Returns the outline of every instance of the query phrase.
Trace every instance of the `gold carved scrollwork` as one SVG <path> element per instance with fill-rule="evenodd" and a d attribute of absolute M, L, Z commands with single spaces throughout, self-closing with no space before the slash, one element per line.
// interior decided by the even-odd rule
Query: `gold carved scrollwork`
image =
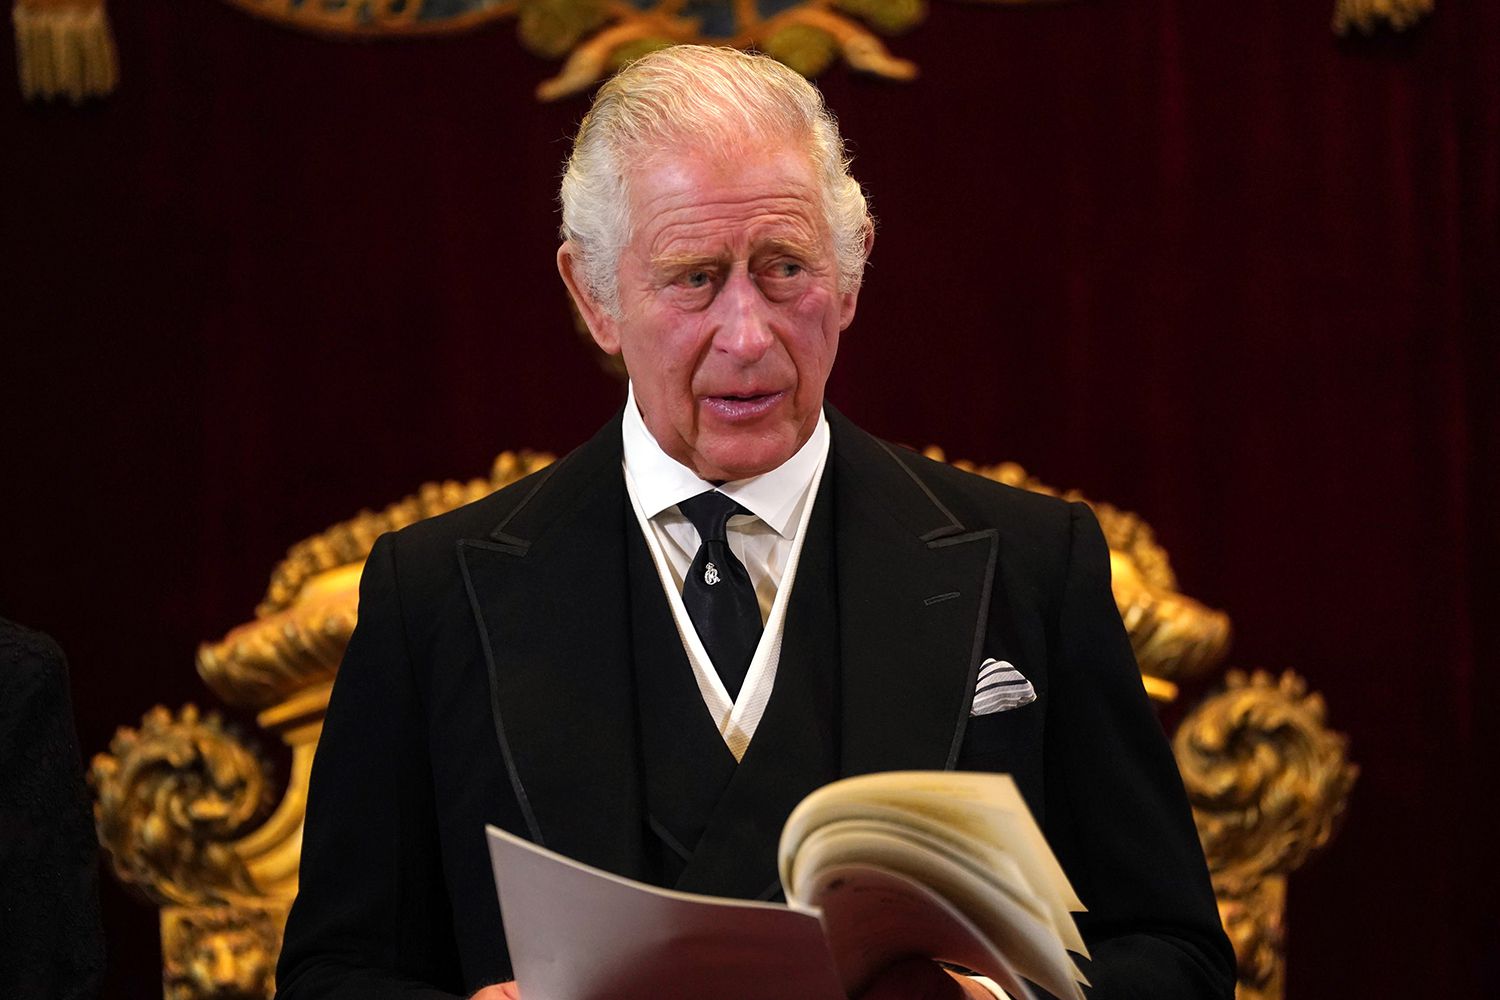
<path fill-rule="evenodd" d="M 852 68 L 890 79 L 911 80 L 919 73 L 915 63 L 892 54 L 880 37 L 910 30 L 927 16 L 927 0 L 806 0 L 763 4 L 753 0 L 449 0 L 441 4 L 420 0 L 228 0 L 251 14 L 320 34 L 350 37 L 394 37 L 463 31 L 492 21 L 516 19 L 519 41 L 536 56 L 566 60 L 560 72 L 535 88 L 540 100 L 553 100 L 583 91 L 628 62 L 658 48 L 679 42 L 757 48 L 807 76 L 819 74 L 840 59 Z M 985 0 L 996 5 L 1019 5 L 1053 0 Z"/>
<path fill-rule="evenodd" d="M 274 993 L 274 973 L 285 915 L 283 910 L 248 907 L 165 907 L 161 916 L 164 1000 L 263 1000 Z"/>
<path fill-rule="evenodd" d="M 1289 671 L 1277 680 L 1265 673 L 1228 672 L 1223 689 L 1203 701 L 1183 720 L 1172 742 L 1209 863 L 1224 922 L 1235 945 L 1240 966 L 1241 1000 L 1279 1000 L 1283 993 L 1285 878 L 1334 836 L 1359 769 L 1347 760 L 1347 738 L 1326 728 L 1326 710 L 1321 695 L 1308 692 L 1304 680 Z"/>
<path fill-rule="evenodd" d="M 95 756 L 89 777 L 96 793 L 95 815 L 100 841 L 109 850 L 118 876 L 160 904 L 196 904 L 252 900 L 259 894 L 244 861 L 229 843 L 268 813 L 273 798 L 267 763 L 227 728 L 217 714 L 202 715 L 190 704 L 174 715 L 159 705 L 146 715 L 140 730 L 120 728 L 111 744 L 109 753 Z"/>
<path fill-rule="evenodd" d="M 1176 755 L 1199 819 L 1204 844 L 1217 859 L 1227 880 L 1253 880 L 1264 874 L 1283 874 L 1296 868 L 1332 837 L 1358 770 L 1346 760 L 1346 737 L 1325 728 L 1326 709 L 1320 694 L 1308 693 L 1304 680 L 1289 671 L 1276 681 L 1264 672 L 1229 672 L 1223 690 L 1202 702 L 1183 722 L 1174 738 Z"/>

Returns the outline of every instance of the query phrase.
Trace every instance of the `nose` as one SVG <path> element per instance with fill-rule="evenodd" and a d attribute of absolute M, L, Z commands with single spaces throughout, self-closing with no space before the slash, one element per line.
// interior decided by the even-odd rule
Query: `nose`
<path fill-rule="evenodd" d="M 735 270 L 720 293 L 715 304 L 721 311 L 714 343 L 714 348 L 730 355 L 743 365 L 753 365 L 765 355 L 775 341 L 770 322 L 770 305 L 746 271 Z"/>

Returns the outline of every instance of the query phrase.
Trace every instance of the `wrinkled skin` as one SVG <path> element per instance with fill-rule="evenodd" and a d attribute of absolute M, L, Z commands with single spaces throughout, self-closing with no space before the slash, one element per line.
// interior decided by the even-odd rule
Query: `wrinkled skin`
<path fill-rule="evenodd" d="M 858 289 L 839 291 L 839 269 L 813 166 L 804 152 L 789 142 L 751 145 L 724 156 L 692 148 L 673 149 L 636 168 L 628 183 L 633 231 L 618 266 L 619 308 L 614 314 L 593 298 L 579 271 L 575 246 L 565 242 L 558 252 L 559 269 L 598 346 L 624 359 L 645 424 L 665 452 L 706 480 L 720 482 L 757 476 L 781 465 L 807 441 L 816 425 L 841 335 L 854 318 Z"/>

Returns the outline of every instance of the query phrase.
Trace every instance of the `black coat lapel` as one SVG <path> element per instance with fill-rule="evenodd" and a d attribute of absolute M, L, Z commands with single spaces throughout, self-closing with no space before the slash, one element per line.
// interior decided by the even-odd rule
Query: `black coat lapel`
<path fill-rule="evenodd" d="M 625 542 L 629 508 L 622 479 L 619 417 L 542 476 L 487 538 L 460 541 L 459 556 L 489 671 L 495 726 L 511 784 L 534 841 L 569 856 L 623 875 L 638 876 L 642 861 L 640 775 L 630 651 Z"/>
<path fill-rule="evenodd" d="M 972 531 L 966 528 L 890 447 L 859 430 L 830 408 L 838 519 L 836 531 L 842 682 L 842 768 L 845 775 L 909 768 L 946 769 L 955 765 L 973 696 L 998 554 L 998 536 L 994 529 Z M 991 636 L 987 647 L 993 651 L 997 637 Z"/>

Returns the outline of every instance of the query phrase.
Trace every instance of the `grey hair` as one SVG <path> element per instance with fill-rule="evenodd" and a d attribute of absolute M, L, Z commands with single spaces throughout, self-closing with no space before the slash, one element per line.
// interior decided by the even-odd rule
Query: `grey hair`
<path fill-rule="evenodd" d="M 817 89 L 801 75 L 771 57 L 724 47 L 681 45 L 657 50 L 629 64 L 599 90 L 577 133 L 561 185 L 562 238 L 573 243 L 582 278 L 591 295 L 613 315 L 618 315 L 618 269 L 621 252 L 631 237 L 628 183 L 630 171 L 661 151 L 682 144 L 728 153 L 747 141 L 788 138 L 802 142 L 819 176 L 825 220 L 834 242 L 842 292 L 858 289 L 865 268 L 867 236 L 874 226 L 862 190 L 849 171 L 849 158 L 836 122 Z"/>

